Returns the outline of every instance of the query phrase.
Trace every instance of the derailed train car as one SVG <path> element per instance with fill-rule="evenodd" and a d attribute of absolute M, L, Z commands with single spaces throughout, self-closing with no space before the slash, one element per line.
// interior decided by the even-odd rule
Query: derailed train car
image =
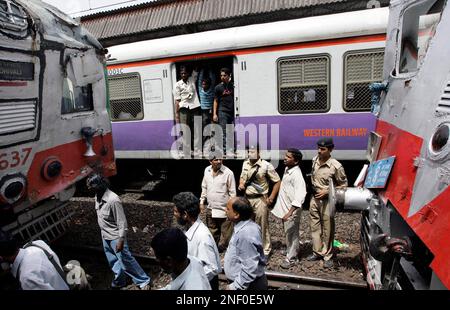
<path fill-rule="evenodd" d="M 367 273 L 367 281 L 372 289 L 450 289 L 450 209 L 448 203 L 450 196 L 450 91 L 450 47 L 448 40 L 448 30 L 450 26 L 450 8 L 447 1 L 435 0 L 391 1 L 384 64 L 383 83 L 371 86 L 379 93 L 379 102 L 374 101 L 373 112 L 378 115 L 375 131 L 371 133 L 371 137 L 368 147 L 368 158 L 371 162 L 366 176 L 360 180 L 364 187 L 349 188 L 345 191 L 331 189 L 330 200 L 338 204 L 344 203 L 345 207 L 363 210 L 361 237 L 362 250 Z"/>
<path fill-rule="evenodd" d="M 107 107 L 107 91 L 105 73 L 105 51 L 98 42 L 72 19 L 53 7 L 38 0 L 0 0 L 0 227 L 18 235 L 24 240 L 39 238 L 50 240 L 58 237 L 65 229 L 69 213 L 66 207 L 67 200 L 74 194 L 75 184 L 94 170 L 110 175 L 115 174 L 115 166 L 110 122 Z"/>

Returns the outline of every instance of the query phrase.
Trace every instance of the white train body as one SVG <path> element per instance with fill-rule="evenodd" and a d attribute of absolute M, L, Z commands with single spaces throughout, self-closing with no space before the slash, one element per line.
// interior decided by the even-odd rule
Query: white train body
<path fill-rule="evenodd" d="M 388 14 L 388 8 L 375 9 L 328 15 L 224 29 L 119 45 L 108 48 L 110 55 L 108 66 L 111 105 L 113 113 L 113 125 L 115 152 L 117 158 L 172 159 L 170 150 L 177 138 L 172 132 L 174 124 L 174 101 L 172 93 L 180 64 L 214 64 L 215 68 L 230 67 L 235 87 L 235 125 L 256 126 L 261 142 L 268 140 L 266 149 L 272 153 L 266 155 L 277 158 L 289 147 L 295 146 L 305 151 L 305 158 L 310 159 L 316 152 L 316 140 L 323 136 L 333 136 L 336 145 L 335 156 L 340 159 L 360 160 L 364 158 L 368 135 L 374 129 L 375 119 L 370 112 L 370 101 L 367 86 L 372 82 L 381 81 L 383 52 Z M 135 107 L 127 111 L 128 119 L 120 119 L 118 109 L 123 107 L 126 101 Z M 316 99 L 308 103 L 304 94 L 309 89 L 316 91 Z M 247 141 L 236 141 L 236 145 L 242 147 Z M 351 100 L 357 102 L 352 107 Z"/>

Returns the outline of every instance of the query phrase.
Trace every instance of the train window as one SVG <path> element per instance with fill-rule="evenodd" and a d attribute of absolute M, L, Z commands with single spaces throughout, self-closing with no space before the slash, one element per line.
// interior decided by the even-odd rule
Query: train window
<path fill-rule="evenodd" d="M 406 9 L 403 16 L 401 42 L 400 43 L 400 56 L 398 62 L 398 71 L 400 74 L 405 73 L 412 73 L 417 71 L 426 53 L 430 41 L 434 35 L 436 27 L 440 20 L 440 17 L 445 1 L 441 0 L 436 1 L 423 1 L 413 5 Z"/>
<path fill-rule="evenodd" d="M 325 112 L 329 110 L 329 57 L 324 55 L 319 56 L 307 56 L 284 58 L 278 60 L 278 88 L 279 94 L 278 107 L 280 113 L 302 113 Z"/>
<path fill-rule="evenodd" d="M 370 111 L 371 107 L 371 93 L 369 89 L 369 85 L 374 82 L 380 82 L 382 78 L 384 53 L 383 50 L 373 50 L 369 51 L 361 51 L 349 52 L 344 55 L 344 110 L 349 111 Z"/>
<path fill-rule="evenodd" d="M 111 76 L 108 77 L 111 112 L 111 117 L 113 121 L 138 120 L 143 118 L 143 104 L 140 77 L 138 73 L 131 73 L 127 74 L 123 74 Z"/>
<path fill-rule="evenodd" d="M 93 105 L 92 84 L 88 84 L 82 87 L 74 86 L 74 84 L 69 78 L 65 78 L 63 82 L 63 92 L 61 110 L 61 114 L 67 114 L 88 111 L 93 111 Z"/>

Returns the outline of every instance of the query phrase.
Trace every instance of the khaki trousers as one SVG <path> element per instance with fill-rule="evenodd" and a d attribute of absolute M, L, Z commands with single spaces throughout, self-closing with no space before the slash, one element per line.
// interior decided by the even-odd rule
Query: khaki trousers
<path fill-rule="evenodd" d="M 270 237 L 269 226 L 268 218 L 269 214 L 268 208 L 264 197 L 252 198 L 247 197 L 254 211 L 255 221 L 261 228 L 264 255 L 268 256 L 272 250 Z"/>
<path fill-rule="evenodd" d="M 297 258 L 299 249 L 299 233 L 301 214 L 302 211 L 301 208 L 296 208 L 292 216 L 287 221 L 283 222 L 284 231 L 286 236 L 286 250 L 287 256 L 286 254 L 288 260 L 292 260 Z"/>
<path fill-rule="evenodd" d="M 321 200 L 312 197 L 310 203 L 310 222 L 312 239 L 313 247 L 313 253 L 318 256 L 323 257 L 324 260 L 328 260 L 332 258 L 333 243 L 335 231 L 335 223 L 334 216 L 330 216 L 330 207 L 327 199 Z"/>
<path fill-rule="evenodd" d="M 224 249 L 227 247 L 232 235 L 234 224 L 227 219 L 229 218 L 213 218 L 211 209 L 207 208 L 206 219 L 206 224 L 210 231 L 218 247 L 223 247 Z"/>

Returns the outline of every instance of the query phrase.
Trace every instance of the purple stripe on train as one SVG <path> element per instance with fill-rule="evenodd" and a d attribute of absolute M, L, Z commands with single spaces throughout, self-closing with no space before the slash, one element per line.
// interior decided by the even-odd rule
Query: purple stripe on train
<path fill-rule="evenodd" d="M 271 124 L 278 124 L 280 137 L 279 148 L 297 147 L 304 150 L 311 149 L 316 149 L 316 141 L 323 136 L 332 136 L 337 149 L 344 150 L 366 150 L 369 133 L 375 129 L 375 117 L 370 113 L 343 113 L 341 114 L 303 115 L 285 115 L 254 117 L 240 117 L 236 119 L 236 123 L 245 126 L 253 124 L 258 128 L 267 127 L 268 144 L 270 147 L 271 135 Z M 170 135 L 174 124 L 172 120 L 160 121 L 120 122 L 113 123 L 113 130 L 114 146 L 116 150 L 170 150 L 175 138 Z"/>

